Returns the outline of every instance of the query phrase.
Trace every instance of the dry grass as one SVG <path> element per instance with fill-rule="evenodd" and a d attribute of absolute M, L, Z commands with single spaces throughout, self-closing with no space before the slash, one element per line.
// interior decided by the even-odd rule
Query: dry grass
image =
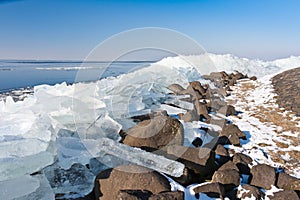
<path fill-rule="evenodd" d="M 300 121 L 300 117 L 296 118 L 294 117 L 296 113 L 289 111 L 287 111 L 283 108 L 279 108 L 274 101 L 265 102 L 264 106 L 260 106 L 250 107 L 249 105 L 253 105 L 254 101 L 253 99 L 249 100 L 245 97 L 250 96 L 251 92 L 258 87 L 252 82 L 241 82 L 239 86 L 239 92 L 235 93 L 236 99 L 230 101 L 230 104 L 235 104 L 239 102 L 244 102 L 243 110 L 250 112 L 250 116 L 256 117 L 258 120 L 266 125 L 274 128 L 274 125 L 281 128 L 273 130 L 278 137 L 272 140 L 276 145 L 278 147 L 278 151 L 267 151 L 271 159 L 275 162 L 281 165 L 281 167 L 286 169 L 289 174 L 296 168 L 300 169 L 300 151 L 288 150 L 290 146 L 300 147 L 300 128 L 298 125 Z M 272 146 L 272 144 L 260 143 L 256 146 L 263 148 Z M 287 155 L 289 155 L 289 159 L 287 159 Z M 275 98 L 279 98 L 276 95 Z M 256 124 L 251 124 L 254 126 Z M 255 146 L 252 148 L 256 148 Z"/>
<path fill-rule="evenodd" d="M 297 127 L 298 123 L 299 122 L 293 121 L 290 120 L 292 119 L 288 117 L 283 115 L 283 111 L 278 108 L 266 108 L 261 106 L 257 108 L 257 114 L 253 116 L 256 117 L 263 123 L 271 123 L 277 126 L 281 127 L 283 132 L 287 132 L 289 131 L 293 133 L 299 133 L 300 131 L 300 127 Z"/>
<path fill-rule="evenodd" d="M 289 144 L 283 143 L 276 140 L 271 140 L 278 146 L 276 147 L 283 148 L 288 148 L 289 146 Z"/>
<path fill-rule="evenodd" d="M 271 144 L 261 143 L 260 143 L 257 145 L 261 147 L 272 146 Z"/>

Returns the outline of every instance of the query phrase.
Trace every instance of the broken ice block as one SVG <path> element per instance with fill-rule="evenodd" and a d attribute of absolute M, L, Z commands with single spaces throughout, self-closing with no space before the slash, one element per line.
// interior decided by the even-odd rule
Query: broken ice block
<path fill-rule="evenodd" d="M 175 98 L 170 98 L 168 99 L 163 103 L 175 105 L 181 108 L 188 110 L 193 110 L 194 108 L 194 104 L 189 102 L 180 100 Z"/>
<path fill-rule="evenodd" d="M 47 178 L 55 194 L 76 194 L 82 196 L 89 194 L 92 190 L 94 185 L 94 181 L 95 177 L 93 173 L 92 173 L 84 166 L 80 164 L 76 164 L 72 165 L 70 169 L 65 170 L 61 168 L 56 164 L 46 167 L 43 171 L 43 172 Z M 66 196 L 64 197 L 68 198 L 70 197 Z"/>
<path fill-rule="evenodd" d="M 20 140 L 16 140 L 1 142 L 0 145 L 0 159 L 3 158 L 17 158 L 32 155 L 46 150 L 49 144 L 38 139 L 18 139 Z"/>
<path fill-rule="evenodd" d="M 84 133 L 80 133 L 81 138 L 84 139 L 97 139 L 102 137 L 106 137 L 115 140 L 120 140 L 120 136 L 119 133 L 122 127 L 122 126 L 110 117 L 107 115 L 101 115 L 88 127 Z"/>
<path fill-rule="evenodd" d="M 19 158 L 12 158 L 0 159 L 0 164 L 1 162 L 0 169 L 0 181 L 6 180 L 18 177 L 26 174 L 30 174 L 38 171 L 47 166 L 52 164 L 54 160 L 54 158 L 52 154 L 48 152 L 43 152 L 36 154 Z"/>
<path fill-rule="evenodd" d="M 87 148 L 90 153 L 95 157 L 100 157 L 107 154 L 110 155 L 121 158 L 126 161 L 152 169 L 172 176 L 177 177 L 181 176 L 183 173 L 184 165 L 176 161 L 171 160 L 164 157 L 147 152 L 140 149 L 131 147 L 117 142 L 107 138 L 102 138 L 96 141 L 94 140 L 84 140 L 83 142 Z"/>
<path fill-rule="evenodd" d="M 89 161 L 91 157 L 90 153 L 86 150 L 85 146 L 84 146 L 79 138 L 73 137 L 59 137 L 56 142 L 57 150 L 58 162 L 59 160 L 58 165 L 64 169 L 69 169 L 72 165 L 76 163 L 80 163 L 84 165 L 89 163 Z"/>
<path fill-rule="evenodd" d="M 0 199 L 4 200 L 12 200 L 29 194 L 35 191 L 36 191 L 37 188 L 39 188 L 40 184 L 39 180 L 36 178 L 32 177 L 28 175 L 24 175 L 9 180 L 1 181 L 0 182 Z"/>
<path fill-rule="evenodd" d="M 172 106 L 166 104 L 162 104 L 157 110 L 166 110 L 169 116 L 170 115 L 176 115 L 180 113 L 184 113 L 184 115 L 187 111 L 183 109 Z"/>
<path fill-rule="evenodd" d="M 13 199 L 16 200 L 55 200 L 55 195 L 47 179 L 44 174 L 34 175 L 33 177 L 38 179 L 40 183 L 40 186 L 33 192 L 29 194 L 27 194 L 23 196 Z"/>

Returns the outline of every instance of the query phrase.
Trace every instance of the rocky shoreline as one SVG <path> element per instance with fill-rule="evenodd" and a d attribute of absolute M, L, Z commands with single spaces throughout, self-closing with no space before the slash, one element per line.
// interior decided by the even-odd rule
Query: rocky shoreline
<path fill-rule="evenodd" d="M 283 169 L 277 168 L 264 164 L 254 164 L 253 159 L 245 154 L 235 152 L 234 149 L 228 148 L 228 145 L 240 146 L 242 141 L 247 141 L 247 135 L 230 121 L 226 120 L 226 116 L 239 114 L 232 105 L 228 105 L 223 99 L 231 93 L 230 87 L 235 85 L 238 80 L 245 79 L 256 81 L 256 77 L 248 77 L 240 73 L 230 74 L 223 72 L 216 72 L 204 77 L 214 83 L 217 88 L 213 88 L 208 85 L 202 85 L 199 81 L 191 82 L 188 87 L 184 88 L 177 84 L 170 85 L 168 89 L 175 95 L 179 96 L 188 95 L 183 101 L 193 104 L 193 108 L 185 113 L 179 114 L 177 119 L 163 111 L 135 117 L 137 125 L 125 131 L 119 132 L 122 138 L 121 143 L 175 160 L 185 165 L 183 174 L 179 177 L 167 177 L 158 172 L 135 165 L 123 165 L 100 172 L 96 178 L 93 192 L 80 200 L 103 199 L 135 199 L 139 200 L 172 199 L 185 199 L 184 190 L 171 188 L 169 181 L 174 181 L 185 187 L 190 189 L 196 198 L 244 199 L 248 198 L 263 199 L 267 197 L 271 199 L 300 199 L 300 180 L 285 173 Z M 184 144 L 184 129 L 179 120 L 186 122 L 200 121 L 221 127 L 218 131 L 202 126 L 198 130 L 203 131 L 212 139 L 207 142 L 197 137 L 188 145 Z M 186 106 L 182 101 L 171 105 L 180 108 Z M 266 191 L 272 189 L 276 191 L 270 196 Z"/>
<path fill-rule="evenodd" d="M 105 137 L 98 140 L 92 140 L 91 147 L 106 146 L 95 150 L 99 155 L 87 161 L 80 161 L 85 159 L 82 147 L 83 143 L 78 132 L 65 129 L 59 129 L 55 143 L 58 147 L 58 158 L 71 159 L 72 164 L 61 162 L 59 166 L 56 162 L 37 171 L 31 171 L 33 176 L 40 178 L 46 184 L 54 199 L 72 199 L 83 200 L 106 199 L 135 199 L 139 200 L 172 199 L 208 199 L 212 198 L 227 199 L 299 199 L 300 191 L 300 180 L 290 175 L 293 169 L 299 169 L 298 148 L 297 136 L 298 128 L 295 128 L 293 133 L 287 133 L 291 127 L 296 126 L 297 121 L 287 124 L 274 134 L 262 133 L 259 137 L 263 143 L 254 144 L 252 138 L 258 136 L 251 130 L 247 129 L 239 119 L 254 116 L 253 126 L 259 126 L 264 123 L 270 123 L 264 118 L 272 117 L 282 124 L 288 115 L 279 113 L 281 118 L 274 118 L 269 106 L 274 107 L 274 113 L 282 109 L 270 104 L 265 107 L 255 109 L 250 108 L 270 101 L 274 96 L 260 102 L 261 97 L 249 91 L 256 90 L 263 94 L 266 88 L 260 88 L 256 77 L 250 77 L 238 72 L 228 74 L 224 71 L 202 76 L 206 80 L 190 82 L 186 88 L 177 83 L 169 85 L 160 102 L 161 106 L 155 105 L 150 113 L 125 117 L 130 126 L 124 127 L 105 116 L 96 122 L 98 129 L 88 127 L 92 138 L 99 134 L 99 127 L 111 132 L 98 137 Z M 280 74 L 273 78 L 275 91 L 284 92 L 284 100 L 295 99 L 293 106 L 297 105 L 297 89 L 288 85 L 290 93 L 284 90 L 291 80 L 297 83 L 297 78 L 292 77 L 296 72 L 292 70 L 288 73 Z M 7 103 L 21 100 L 33 93 L 32 89 L 17 90 L 7 94 L 13 97 Z M 281 159 L 282 165 L 274 165 L 274 162 L 267 162 L 257 159 L 253 152 L 261 153 L 268 160 Z M 271 152 L 263 147 L 273 144 L 280 145 L 279 151 Z M 25 200 L 41 193 L 42 185 L 35 194 L 24 196 Z M 292 148 L 287 149 L 288 140 L 293 138 Z M 256 128 L 258 132 L 269 130 L 269 124 L 267 129 Z M 255 104 L 252 97 L 259 100 Z M 252 110 L 248 113 L 243 113 L 248 109 Z M 291 160 L 287 160 L 286 152 Z M 290 81 L 283 81 L 286 77 Z M 2 98 L 7 98 L 3 93 Z M 81 155 L 75 155 L 73 151 Z"/>

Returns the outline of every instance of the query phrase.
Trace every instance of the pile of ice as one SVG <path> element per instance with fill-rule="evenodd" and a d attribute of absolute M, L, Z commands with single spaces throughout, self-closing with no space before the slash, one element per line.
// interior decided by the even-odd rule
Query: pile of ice
<path fill-rule="evenodd" d="M 1 188 L 0 199 L 28 199 L 54 199 L 55 194 L 63 194 L 67 197 L 73 197 L 85 195 L 92 191 L 95 175 L 104 169 L 128 162 L 148 167 L 166 174 L 178 177 L 183 173 L 184 165 L 178 162 L 118 143 L 120 139 L 119 133 L 121 129 L 125 130 L 135 125 L 134 121 L 130 117 L 149 113 L 155 111 L 165 109 L 171 114 L 177 114 L 185 111 L 168 105 L 163 102 L 188 105 L 175 96 L 170 95 L 167 86 L 173 83 L 178 83 L 186 87 L 189 81 L 201 79 L 200 75 L 194 67 L 177 68 L 158 65 L 152 65 L 148 67 L 116 77 L 112 77 L 89 83 L 79 83 L 71 85 L 64 83 L 53 86 L 41 85 L 34 87 L 34 93 L 22 101 L 14 102 L 12 98 L 8 97 L 0 102 L 0 184 Z M 17 186 L 22 185 L 16 193 L 13 185 Z M 195 137 L 191 132 L 188 137 Z"/>
<path fill-rule="evenodd" d="M 211 71 L 210 69 L 214 69 L 218 71 L 225 71 L 228 73 L 238 71 L 244 74 L 251 76 L 264 77 L 262 76 L 273 74 L 277 72 L 294 68 L 300 67 L 300 56 L 291 56 L 287 58 L 270 61 L 264 61 L 259 59 L 255 59 L 241 58 L 231 54 L 218 55 L 209 53 L 210 54 L 198 55 L 185 56 L 171 57 L 167 57 L 156 63 L 162 65 L 166 66 L 181 67 L 188 67 L 191 65 L 195 66 L 201 72 L 205 72 L 209 68 L 209 71 Z"/>
<path fill-rule="evenodd" d="M 64 83 L 53 86 L 43 85 L 34 87 L 34 94 L 21 101 L 16 102 L 10 97 L 0 101 L 0 199 L 54 199 L 55 194 L 65 194 L 74 197 L 88 194 L 92 189 L 95 175 L 102 170 L 123 163 L 129 162 L 145 166 L 172 176 L 181 176 L 184 166 L 180 163 L 137 149 L 120 144 L 119 131 L 128 129 L 136 124 L 130 117 L 144 114 L 159 110 L 166 110 L 171 116 L 185 111 L 165 104 L 178 104 L 188 109 L 189 105 L 175 96 L 170 95 L 167 86 L 176 82 L 186 88 L 189 81 L 202 80 L 200 75 L 213 71 L 219 70 L 232 71 L 237 70 L 250 75 L 263 75 L 289 67 L 300 66 L 300 57 L 292 57 L 286 60 L 279 60 L 271 62 L 244 59 L 229 55 L 216 55 L 210 54 L 208 58 L 207 55 L 166 58 L 145 68 L 115 77 L 110 77 L 91 83 L 80 83 L 69 85 Z M 195 130 L 202 125 L 184 123 L 186 145 L 200 134 Z"/>

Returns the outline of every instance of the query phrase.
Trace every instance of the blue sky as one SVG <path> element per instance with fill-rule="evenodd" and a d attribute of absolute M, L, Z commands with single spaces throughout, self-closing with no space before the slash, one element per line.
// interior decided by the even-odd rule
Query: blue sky
<path fill-rule="evenodd" d="M 231 53 L 239 56 L 251 58 L 272 59 L 286 57 L 292 55 L 300 55 L 300 10 L 300 0 L 214 0 L 182 1 L 178 0 L 168 1 L 157 0 L 147 1 L 125 1 L 67 0 L 25 0 L 23 1 L 0 1 L 0 59 L 83 59 L 99 43 L 112 35 L 132 28 L 149 27 L 160 27 L 172 29 L 183 33 L 193 38 L 209 52 L 216 53 Z"/>

